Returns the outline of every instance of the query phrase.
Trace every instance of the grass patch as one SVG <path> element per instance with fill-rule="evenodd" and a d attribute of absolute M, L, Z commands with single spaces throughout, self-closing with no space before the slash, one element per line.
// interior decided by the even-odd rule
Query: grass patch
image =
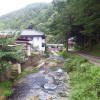
<path fill-rule="evenodd" d="M 49 58 L 49 53 L 44 53 L 43 55 L 43 59 Z"/>
<path fill-rule="evenodd" d="M 62 52 L 60 51 L 59 51 L 56 53 L 60 56 L 62 56 Z"/>
<path fill-rule="evenodd" d="M 32 55 L 36 55 L 40 52 L 31 52 Z"/>
<path fill-rule="evenodd" d="M 84 58 L 70 53 L 68 53 L 68 58 L 66 60 L 65 66 L 64 70 L 68 72 L 71 78 L 71 82 L 70 83 L 73 88 L 72 88 L 70 97 L 71 99 L 72 100 L 100 100 L 100 67 L 98 66 L 96 66 L 88 62 L 87 59 Z"/>
<path fill-rule="evenodd" d="M 64 58 L 68 58 L 67 57 L 68 54 L 66 49 L 63 49 L 62 53 L 61 51 L 58 51 L 57 53 L 58 55 Z"/>
<path fill-rule="evenodd" d="M 11 82 L 7 80 L 7 81 L 4 81 L 0 83 L 0 98 L 2 98 L 2 100 L 3 100 L 3 98 L 4 96 L 10 96 L 11 95 L 12 83 Z M 0 100 L 1 100 L 1 99 Z"/>

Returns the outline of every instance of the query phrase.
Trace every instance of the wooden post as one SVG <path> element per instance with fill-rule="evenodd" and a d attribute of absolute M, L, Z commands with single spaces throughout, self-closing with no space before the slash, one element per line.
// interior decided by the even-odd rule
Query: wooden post
<path fill-rule="evenodd" d="M 21 74 L 21 64 L 18 64 L 18 74 Z"/>

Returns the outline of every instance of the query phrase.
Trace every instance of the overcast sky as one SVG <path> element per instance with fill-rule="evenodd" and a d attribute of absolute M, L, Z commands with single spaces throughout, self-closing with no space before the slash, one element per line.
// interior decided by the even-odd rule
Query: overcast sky
<path fill-rule="evenodd" d="M 51 0 L 0 0 L 0 16 L 6 14 L 15 10 L 17 10 L 24 7 L 29 4 L 39 2 L 48 2 L 48 3 L 53 1 Z"/>

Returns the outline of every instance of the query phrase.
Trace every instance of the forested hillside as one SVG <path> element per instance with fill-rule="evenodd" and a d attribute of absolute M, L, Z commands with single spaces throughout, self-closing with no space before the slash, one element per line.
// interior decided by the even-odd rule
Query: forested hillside
<path fill-rule="evenodd" d="M 6 29 L 10 28 L 13 29 L 23 29 L 21 28 L 28 29 L 35 29 L 38 31 L 40 31 L 46 34 L 53 35 L 55 36 L 49 40 L 52 41 L 55 43 L 67 41 L 68 44 L 68 39 L 71 37 L 75 37 L 76 40 L 75 41 L 77 45 L 76 47 L 80 49 L 84 49 L 89 47 L 91 49 L 93 48 L 91 47 L 97 44 L 100 44 L 100 1 L 98 0 L 90 0 L 92 1 L 84 0 L 53 0 L 53 3 L 39 3 L 31 4 L 22 9 L 19 10 L 5 15 L 0 17 L 0 27 Z"/>
<path fill-rule="evenodd" d="M 9 13 L 0 17 L 0 25 L 2 25 L 4 29 L 23 29 L 21 28 L 30 29 L 35 29 L 44 33 L 48 34 L 48 30 L 47 26 L 49 18 L 51 17 L 53 13 L 54 13 L 53 8 L 51 3 L 47 4 L 49 3 L 36 3 L 28 5 L 24 8 L 20 9 L 20 10 Z"/>

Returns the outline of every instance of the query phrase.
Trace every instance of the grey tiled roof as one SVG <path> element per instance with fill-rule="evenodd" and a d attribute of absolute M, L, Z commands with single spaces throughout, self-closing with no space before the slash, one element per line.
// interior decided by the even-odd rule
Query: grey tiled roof
<path fill-rule="evenodd" d="M 29 29 L 25 29 L 27 30 L 23 30 L 21 33 L 21 35 L 32 35 L 35 36 L 33 35 L 38 36 L 44 35 L 44 34 L 35 30 Z M 4 30 L 0 31 L 1 36 L 2 35 L 6 35 L 10 32 L 14 33 L 15 31 L 16 33 L 16 30 Z M 18 32 L 19 31 L 17 31 L 17 32 Z M 4 33 L 3 34 L 3 32 L 4 32 Z"/>
<path fill-rule="evenodd" d="M 21 34 L 22 35 L 44 35 L 44 34 L 37 31 L 36 30 L 26 29 L 27 30 L 23 30 Z"/>

